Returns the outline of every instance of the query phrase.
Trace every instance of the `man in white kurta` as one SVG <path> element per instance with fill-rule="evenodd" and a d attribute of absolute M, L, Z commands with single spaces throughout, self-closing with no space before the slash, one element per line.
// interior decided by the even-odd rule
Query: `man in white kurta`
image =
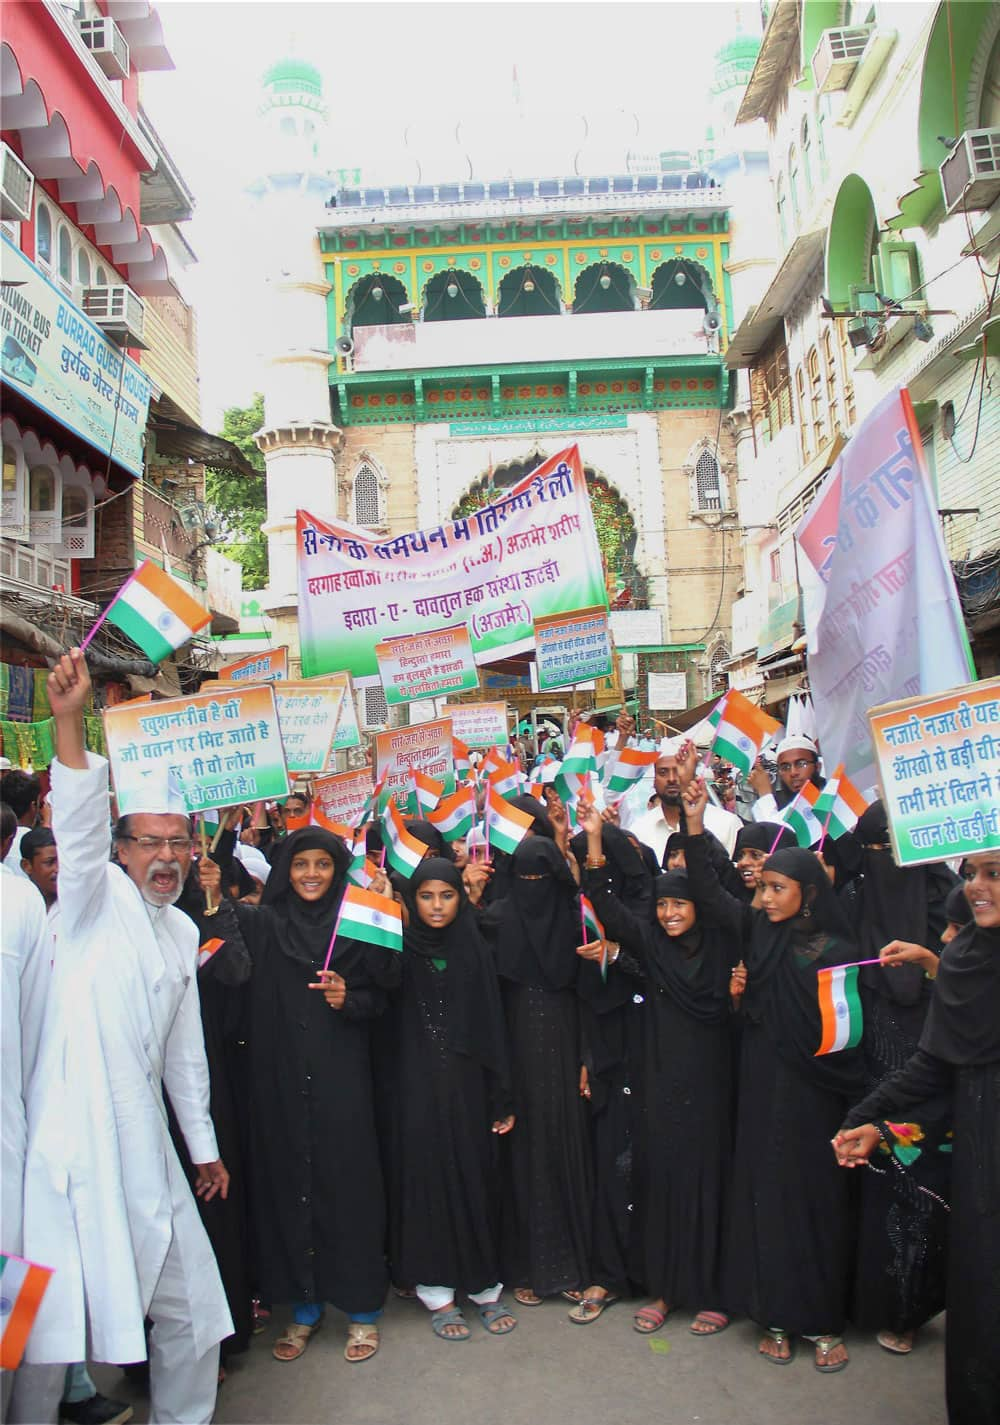
<path fill-rule="evenodd" d="M 195 1425 L 212 1420 L 217 1387 L 218 1345 L 233 1329 L 214 1255 L 169 1135 L 162 1091 L 165 1084 L 198 1174 L 198 1192 L 208 1197 L 229 1189 L 209 1114 L 209 1084 L 196 979 L 198 943 L 194 923 L 173 907 L 190 863 L 190 822 L 159 795 L 130 818 L 118 851 L 125 870 L 110 864 L 108 763 L 84 750 L 82 712 L 91 686 L 82 657 L 75 651 L 61 660 L 48 680 L 58 753 L 51 770 L 54 829 L 59 849 L 60 944 L 36 1069 L 28 1093 L 28 1147 L 25 1176 L 24 1256 L 56 1268 L 25 1353 L 29 1362 L 59 1365 L 87 1358 L 110 1363 L 146 1358 L 145 1316 L 154 1322 L 150 1337 L 151 1425 Z M 45 1371 L 46 1386 L 12 1418 L 55 1421 L 62 1376 Z"/>

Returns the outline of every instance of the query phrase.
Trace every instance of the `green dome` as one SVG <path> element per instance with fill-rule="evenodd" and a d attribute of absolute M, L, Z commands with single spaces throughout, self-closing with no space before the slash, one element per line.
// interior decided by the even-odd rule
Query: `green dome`
<path fill-rule="evenodd" d="M 270 66 L 263 75 L 262 81 L 263 87 L 272 88 L 276 92 L 304 91 L 317 97 L 322 95 L 322 79 L 319 70 L 308 61 L 289 57 L 277 61 Z"/>
<path fill-rule="evenodd" d="M 711 90 L 716 94 L 733 87 L 747 85 L 760 48 L 761 40 L 759 36 L 739 33 L 724 43 L 715 54 L 715 67 Z"/>

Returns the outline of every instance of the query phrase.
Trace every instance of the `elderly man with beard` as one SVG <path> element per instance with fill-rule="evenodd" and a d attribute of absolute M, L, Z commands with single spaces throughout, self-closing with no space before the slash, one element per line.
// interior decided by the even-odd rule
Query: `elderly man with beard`
<path fill-rule="evenodd" d="M 56 665 L 47 683 L 58 752 L 51 771 L 55 837 L 59 847 L 60 937 L 38 1060 L 27 1094 L 28 1146 L 25 1174 L 24 1256 L 56 1268 L 33 1329 L 12 1401 L 11 1421 L 55 1422 L 65 1364 L 85 1357 L 104 1362 L 139 1361 L 148 1353 L 143 1319 L 154 1322 L 149 1340 L 152 1424 L 209 1422 L 214 1412 L 220 1341 L 234 1329 L 212 1250 L 169 1135 L 162 1090 L 166 1086 L 197 1172 L 198 1196 L 228 1195 L 228 1173 L 220 1160 L 209 1112 L 209 1083 L 196 982 L 198 943 L 195 925 L 175 907 L 192 856 L 190 822 L 165 777 L 115 829 L 120 869 L 109 863 L 108 763 L 84 750 L 83 712 L 91 685 L 82 655 L 76 649 Z"/>

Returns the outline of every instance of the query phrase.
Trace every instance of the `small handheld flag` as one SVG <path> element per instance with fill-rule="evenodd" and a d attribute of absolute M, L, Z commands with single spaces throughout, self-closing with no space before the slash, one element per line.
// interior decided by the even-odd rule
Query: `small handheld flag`
<path fill-rule="evenodd" d="M 644 751 L 626 746 L 611 757 L 604 770 L 606 792 L 610 794 L 622 795 L 643 778 L 649 767 L 655 764 L 659 753 L 655 750 Z"/>
<path fill-rule="evenodd" d="M 508 798 L 518 795 L 521 789 L 523 775 L 517 763 L 501 762 L 488 775 L 487 780 L 491 791 L 504 798 Z"/>
<path fill-rule="evenodd" d="M 418 769 L 410 769 L 410 796 L 414 804 L 414 813 L 416 817 L 422 817 L 437 806 L 444 792 L 444 783 L 431 778 Z"/>
<path fill-rule="evenodd" d="M 198 969 L 203 968 L 215 954 L 226 942 L 222 939 L 214 938 L 205 942 L 199 947 L 198 958 Z"/>
<path fill-rule="evenodd" d="M 16 1370 L 20 1365 L 28 1338 L 43 1297 L 53 1273 L 53 1269 L 35 1264 L 17 1256 L 3 1255 L 0 1259 L 0 1326 L 2 1333 L 0 1344 L 0 1367 L 6 1370 Z"/>
<path fill-rule="evenodd" d="M 533 825 L 534 817 L 504 801 L 491 784 L 487 792 L 485 815 L 488 843 L 502 851 L 512 854 Z"/>
<path fill-rule="evenodd" d="M 606 941 L 605 929 L 587 895 L 581 894 L 580 899 L 582 932 L 584 937 L 584 944 L 597 940 Z M 606 979 L 607 973 L 607 953 L 606 947 L 601 956 L 600 967 L 602 979 Z"/>
<path fill-rule="evenodd" d="M 820 847 L 828 835 L 833 841 L 853 830 L 868 804 L 863 794 L 857 789 L 844 772 L 844 764 L 840 763 L 819 793 L 812 813 L 822 824 Z"/>
<path fill-rule="evenodd" d="M 858 964 L 849 964 L 817 970 L 818 999 L 822 1025 L 822 1035 L 816 1057 L 855 1047 L 860 1043 L 863 1027 L 862 1008 L 857 986 Z"/>
<path fill-rule="evenodd" d="M 154 662 L 161 662 L 210 622 L 211 613 L 191 597 L 179 583 L 147 559 L 126 581 L 104 613 L 93 626 L 81 646 L 81 650 L 86 648 L 105 619 L 120 629 Z"/>
<path fill-rule="evenodd" d="M 820 839 L 823 833 L 822 825 L 815 815 L 814 808 L 820 795 L 820 789 L 811 782 L 806 782 L 792 800 L 775 819 L 792 830 L 800 847 L 807 849 Z"/>
<path fill-rule="evenodd" d="M 382 818 L 383 838 L 387 860 L 393 868 L 407 879 L 411 877 L 428 850 L 427 846 L 406 830 L 403 817 L 395 803 L 390 800 L 387 804 Z"/>
<path fill-rule="evenodd" d="M 476 802 L 475 791 L 470 783 L 459 787 L 452 795 L 442 799 L 434 810 L 428 813 L 427 820 L 439 830 L 446 840 L 453 841 L 466 836 L 474 823 L 476 811 Z"/>
<path fill-rule="evenodd" d="M 729 762 L 747 776 L 761 749 L 771 736 L 780 730 L 781 724 L 764 712 L 736 689 L 729 689 L 707 719 L 714 729 L 714 737 L 710 752 Z"/>
<path fill-rule="evenodd" d="M 347 885 L 334 927 L 323 968 L 324 972 L 328 970 L 338 935 L 398 951 L 403 949 L 401 911 L 392 897 L 383 896 L 354 885 Z"/>

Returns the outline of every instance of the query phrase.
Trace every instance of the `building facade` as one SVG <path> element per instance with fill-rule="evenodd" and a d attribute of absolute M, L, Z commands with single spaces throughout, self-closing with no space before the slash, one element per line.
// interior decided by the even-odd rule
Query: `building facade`
<path fill-rule="evenodd" d="M 737 484 L 747 586 L 734 608 L 730 680 L 778 710 L 805 681 L 799 583 L 793 533 L 832 462 L 861 419 L 895 386 L 910 389 L 980 674 L 997 671 L 1000 616 L 1000 419 L 996 272 L 1000 245 L 1000 7 L 990 3 L 861 4 L 822 0 L 780 0 L 770 7 L 762 44 L 737 116 L 741 125 L 766 125 L 771 171 L 770 204 L 778 236 L 769 264 L 756 268 L 757 290 L 740 310 L 725 362 L 739 376 Z M 941 177 L 942 163 L 963 163 L 975 144 L 977 172 L 957 187 Z"/>

